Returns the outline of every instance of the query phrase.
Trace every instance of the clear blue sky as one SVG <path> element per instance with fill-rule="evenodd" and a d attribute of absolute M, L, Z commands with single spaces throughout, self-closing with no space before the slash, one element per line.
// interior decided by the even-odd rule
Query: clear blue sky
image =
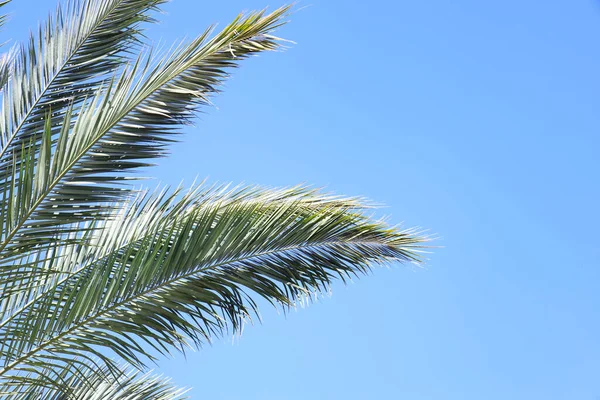
<path fill-rule="evenodd" d="M 160 370 L 182 385 L 194 386 L 193 399 L 228 400 L 332 399 L 489 400 L 596 400 L 600 398 L 600 252 L 599 240 L 600 2 L 590 1 L 355 1 L 312 0 L 279 34 L 298 43 L 285 53 L 266 55 L 246 61 L 195 128 L 186 130 L 185 142 L 174 147 L 172 156 L 151 172 L 161 180 L 173 184 L 208 175 L 213 181 L 242 182 L 277 186 L 308 182 L 342 194 L 363 195 L 386 204 L 390 221 L 425 227 L 442 237 L 424 270 L 400 266 L 379 270 L 350 286 L 334 285 L 333 296 L 286 316 L 263 308 L 263 324 L 248 327 L 240 339 L 221 339 L 212 346 L 160 364 Z M 199 34 L 208 23 L 227 23 L 239 11 L 265 7 L 265 0 L 214 1 L 174 0 L 159 25 L 150 30 L 150 38 L 170 41 Z M 15 0 L 13 31 L 16 37 L 54 5 L 55 1 Z"/>

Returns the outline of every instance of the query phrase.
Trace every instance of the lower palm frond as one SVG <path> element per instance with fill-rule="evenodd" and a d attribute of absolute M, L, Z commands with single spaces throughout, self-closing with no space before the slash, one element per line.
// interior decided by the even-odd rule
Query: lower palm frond
<path fill-rule="evenodd" d="M 316 192 L 298 188 L 292 191 L 246 190 L 215 193 L 206 191 L 179 209 L 178 213 L 157 224 L 149 224 L 143 234 L 112 242 L 111 250 L 75 268 L 76 272 L 62 280 L 10 317 L 0 328 L 0 356 L 3 363 L 0 378 L 18 381 L 25 374 L 42 374 L 40 366 L 62 368 L 62 364 L 76 355 L 81 357 L 81 368 L 97 358 L 111 364 L 107 349 L 134 366 L 142 367 L 146 359 L 192 345 L 198 346 L 229 330 L 238 331 L 256 312 L 256 296 L 262 297 L 274 304 L 289 307 L 297 300 L 327 289 L 334 278 L 345 280 L 368 272 L 373 265 L 392 261 L 419 262 L 418 252 L 426 239 L 414 231 L 399 231 L 367 217 L 360 211 L 360 201 L 324 196 Z"/>
<path fill-rule="evenodd" d="M 0 116 L 0 329 L 0 398 L 21 400 L 180 399 L 184 392 L 158 377 L 123 372 L 122 364 L 139 371 L 160 355 L 197 347 L 225 334 L 240 332 L 244 324 L 258 316 L 258 298 L 285 310 L 328 289 L 335 279 L 344 281 L 368 273 L 372 267 L 390 262 L 420 262 L 419 254 L 428 238 L 415 230 L 398 230 L 366 215 L 367 204 L 361 199 L 331 196 L 305 187 L 277 190 L 254 187 L 196 187 L 185 193 L 180 189 L 138 194 L 123 182 L 134 177 L 129 173 L 164 155 L 182 124 L 191 123 L 241 59 L 281 48 L 282 40 L 272 34 L 284 23 L 290 7 L 241 15 L 216 35 L 209 29 L 188 44 L 177 46 L 159 60 L 143 54 L 126 65 L 140 35 L 140 25 L 151 20 L 149 13 L 165 0 L 71 0 L 66 13 L 60 12 L 15 56 L 10 53 L 0 60 L 0 85 L 3 95 Z"/>
<path fill-rule="evenodd" d="M 169 379 L 149 373 L 143 374 L 134 370 L 122 370 L 110 371 L 101 367 L 97 370 L 91 369 L 86 371 L 87 375 L 81 376 L 70 374 L 68 370 L 63 370 L 61 375 L 69 375 L 60 388 L 42 385 L 42 380 L 37 379 L 24 384 L 15 385 L 10 393 L 0 393 L 6 395 L 9 400 L 37 400 L 41 399 L 48 400 L 184 400 L 188 398 L 185 394 L 187 390 L 174 386 Z"/>
<path fill-rule="evenodd" d="M 173 386 L 169 380 L 161 377 L 148 374 L 140 374 L 136 372 L 130 372 L 113 380 L 100 379 L 97 375 L 91 376 L 92 380 L 91 384 L 84 384 L 80 382 L 73 382 L 72 385 L 75 389 L 69 398 L 58 392 L 52 397 L 44 397 L 49 400 L 160 400 L 183 400 L 187 398 L 185 394 L 187 390 Z"/>

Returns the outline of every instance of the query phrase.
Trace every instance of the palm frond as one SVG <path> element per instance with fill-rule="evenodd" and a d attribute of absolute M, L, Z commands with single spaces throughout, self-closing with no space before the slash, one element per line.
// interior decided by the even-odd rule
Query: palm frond
<path fill-rule="evenodd" d="M 166 354 L 177 348 L 182 349 L 191 344 L 200 345 L 230 328 L 236 332 L 256 311 L 255 296 L 261 296 L 274 304 L 289 307 L 298 299 L 327 289 L 335 277 L 343 280 L 368 272 L 372 265 L 389 261 L 418 262 L 418 250 L 426 239 L 412 231 L 399 231 L 372 221 L 357 210 L 354 202 L 346 200 L 327 200 L 312 192 L 300 191 L 298 195 L 274 201 L 277 192 L 265 190 L 247 194 L 210 197 L 205 201 L 193 202 L 172 221 L 154 227 L 136 240 L 132 240 L 124 247 L 122 242 L 109 254 L 91 263 L 58 284 L 41 298 L 16 313 L 0 329 L 1 355 L 4 365 L 0 377 L 16 382 L 25 373 L 32 374 L 41 373 L 39 366 L 59 366 L 76 355 L 82 358 L 82 366 L 96 357 L 109 363 L 112 359 L 99 349 L 109 349 L 128 363 L 142 368 L 145 359 L 154 357 L 153 352 L 139 345 L 141 339 L 158 353 Z"/>
<path fill-rule="evenodd" d="M 316 191 L 307 189 L 301 186 L 283 190 L 271 190 L 267 193 L 256 187 L 246 187 L 212 186 L 198 185 L 183 194 L 181 186 L 169 194 L 166 188 L 152 194 L 144 191 L 114 210 L 114 215 L 105 220 L 94 221 L 98 226 L 85 229 L 89 236 L 83 241 L 59 246 L 52 252 L 42 259 L 34 258 L 27 264 L 30 273 L 22 276 L 15 274 L 14 270 L 23 270 L 23 265 L 7 267 L 0 270 L 0 281 L 5 282 L 0 303 L 0 327 L 5 325 L 24 308 L 40 300 L 51 289 L 78 274 L 108 255 L 151 236 L 157 227 L 170 226 L 188 213 L 190 209 L 206 202 L 219 202 L 225 204 L 230 201 L 256 201 L 259 194 L 260 201 L 280 202 L 291 201 L 308 206 L 351 208 L 365 207 L 366 202 L 358 198 L 348 198 L 321 195 L 315 199 Z M 30 290 L 24 290 L 23 286 L 30 286 Z"/>
<path fill-rule="evenodd" d="M 88 369 L 85 376 L 70 375 L 63 385 L 61 389 L 44 385 L 42 380 L 34 380 L 25 384 L 15 385 L 10 392 L 0 393 L 5 398 L 12 400 L 37 400 L 41 399 L 48 400 L 184 400 L 188 398 L 185 394 L 187 390 L 175 386 L 167 379 L 161 376 L 148 373 L 143 374 L 138 371 L 120 369 L 115 371 Z"/>
<path fill-rule="evenodd" d="M 75 117 L 72 105 L 65 113 L 60 133 L 55 134 L 52 119 L 46 117 L 43 132 L 32 141 L 41 141 L 39 148 L 23 144 L 21 153 L 13 158 L 10 175 L 0 182 L 0 193 L 4 195 L 0 214 L 4 227 L 0 240 L 0 251 L 6 260 L 28 251 L 47 255 L 59 241 L 62 245 L 72 232 L 80 232 L 81 228 L 73 228 L 75 224 L 109 215 L 111 211 L 105 203 L 121 199 L 129 194 L 119 183 L 128 178 L 123 172 L 145 165 L 145 159 L 165 155 L 165 142 L 170 141 L 175 128 L 189 120 L 227 74 L 225 68 L 233 66 L 237 61 L 256 53 L 279 48 L 279 40 L 269 33 L 282 24 L 282 18 L 290 7 L 284 7 L 267 15 L 262 12 L 239 17 L 212 39 L 208 39 L 209 30 L 188 46 L 178 48 L 155 65 L 142 65 L 141 60 L 108 87 L 99 89 L 94 97 L 80 106 Z M 13 272 L 13 278 L 30 277 L 29 263 L 24 262 L 22 273 Z M 16 269 L 21 264 L 12 262 Z"/>
<path fill-rule="evenodd" d="M 73 394 L 68 397 L 61 396 L 61 394 L 57 394 L 53 397 L 44 397 L 50 400 L 104 400 L 108 399 L 113 400 L 184 400 L 188 398 L 185 394 L 187 390 L 175 387 L 169 380 L 159 376 L 154 376 L 150 374 L 143 374 L 133 371 L 120 377 L 114 381 L 98 378 L 103 374 L 94 374 L 91 378 L 93 384 L 78 382 L 73 382 L 72 385 L 75 389 Z"/>

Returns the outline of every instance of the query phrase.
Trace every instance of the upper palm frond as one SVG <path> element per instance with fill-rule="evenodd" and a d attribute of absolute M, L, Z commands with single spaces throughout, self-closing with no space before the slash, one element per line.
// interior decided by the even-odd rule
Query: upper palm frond
<path fill-rule="evenodd" d="M 295 299 L 324 290 L 334 278 L 346 279 L 351 276 L 367 272 L 372 264 L 394 260 L 418 261 L 417 252 L 424 239 L 414 232 L 393 230 L 356 212 L 357 201 L 322 197 L 317 193 L 298 190 L 292 196 L 278 191 L 228 192 L 221 196 L 202 196 L 191 202 L 176 215 L 159 224 L 149 224 L 150 229 L 122 241 L 113 241 L 112 251 L 81 266 L 42 296 L 16 312 L 0 327 L 0 355 L 4 362 L 0 377 L 18 383 L 23 373 L 49 375 L 47 368 L 40 370 L 39 366 L 56 366 L 58 375 L 64 362 L 76 355 L 81 357 L 79 367 L 84 368 L 97 357 L 110 365 L 112 359 L 99 348 L 109 349 L 127 362 L 141 366 L 145 357 L 153 357 L 152 353 L 138 344 L 140 338 L 161 354 L 187 346 L 189 341 L 198 345 L 230 327 L 236 330 L 256 311 L 252 293 L 265 298 L 274 304 L 291 305 Z"/>
<path fill-rule="evenodd" d="M 284 7 L 266 15 L 261 12 L 238 18 L 210 40 L 208 31 L 187 46 L 178 48 L 157 63 L 144 65 L 139 61 L 106 88 L 99 88 L 91 99 L 80 106 L 76 116 L 72 106 L 66 110 L 60 132 L 55 136 L 51 118 L 46 118 L 44 129 L 39 135 L 40 147 L 24 146 L 20 156 L 13 159 L 11 175 L 0 181 L 0 193 L 3 197 L 0 218 L 4 224 L 3 233 L 0 237 L 0 253 L 7 259 L 38 248 L 37 253 L 48 254 L 58 240 L 68 239 L 75 223 L 110 214 L 110 209 L 102 205 L 109 201 L 117 200 L 128 193 L 116 183 L 127 177 L 119 172 L 145 165 L 145 159 L 163 155 L 165 143 L 170 140 L 174 128 L 189 120 L 227 74 L 225 68 L 250 55 L 278 48 L 278 39 L 268 34 L 280 25 L 288 7 Z M 12 277 L 31 277 L 31 263 L 24 262 L 26 268 Z"/>

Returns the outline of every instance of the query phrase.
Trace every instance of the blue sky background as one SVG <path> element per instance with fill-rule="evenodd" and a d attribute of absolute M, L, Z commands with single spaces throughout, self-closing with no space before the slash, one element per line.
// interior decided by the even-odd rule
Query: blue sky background
<path fill-rule="evenodd" d="M 380 270 L 346 287 L 335 284 L 332 297 L 284 316 L 269 308 L 263 309 L 263 324 L 248 327 L 241 338 L 217 340 L 213 346 L 161 363 L 159 369 L 183 386 L 193 386 L 192 399 L 351 399 L 549 400 L 600 400 L 600 255 L 598 235 L 600 92 L 600 3 L 593 1 L 371 1 L 367 2 L 312 0 L 309 7 L 297 12 L 279 34 L 298 43 L 284 53 L 266 55 L 246 61 L 198 123 L 152 174 L 162 181 L 173 184 L 207 176 L 213 181 L 279 186 L 307 182 L 341 194 L 362 195 L 386 204 L 390 222 L 427 227 L 441 238 L 425 269 L 401 266 Z M 176 0 L 164 8 L 168 12 L 148 34 L 156 41 L 196 36 L 211 22 L 226 23 L 240 11 L 265 7 L 265 0 L 216 1 Z M 55 1 L 14 0 L 13 37 L 20 37 L 55 5 Z"/>

